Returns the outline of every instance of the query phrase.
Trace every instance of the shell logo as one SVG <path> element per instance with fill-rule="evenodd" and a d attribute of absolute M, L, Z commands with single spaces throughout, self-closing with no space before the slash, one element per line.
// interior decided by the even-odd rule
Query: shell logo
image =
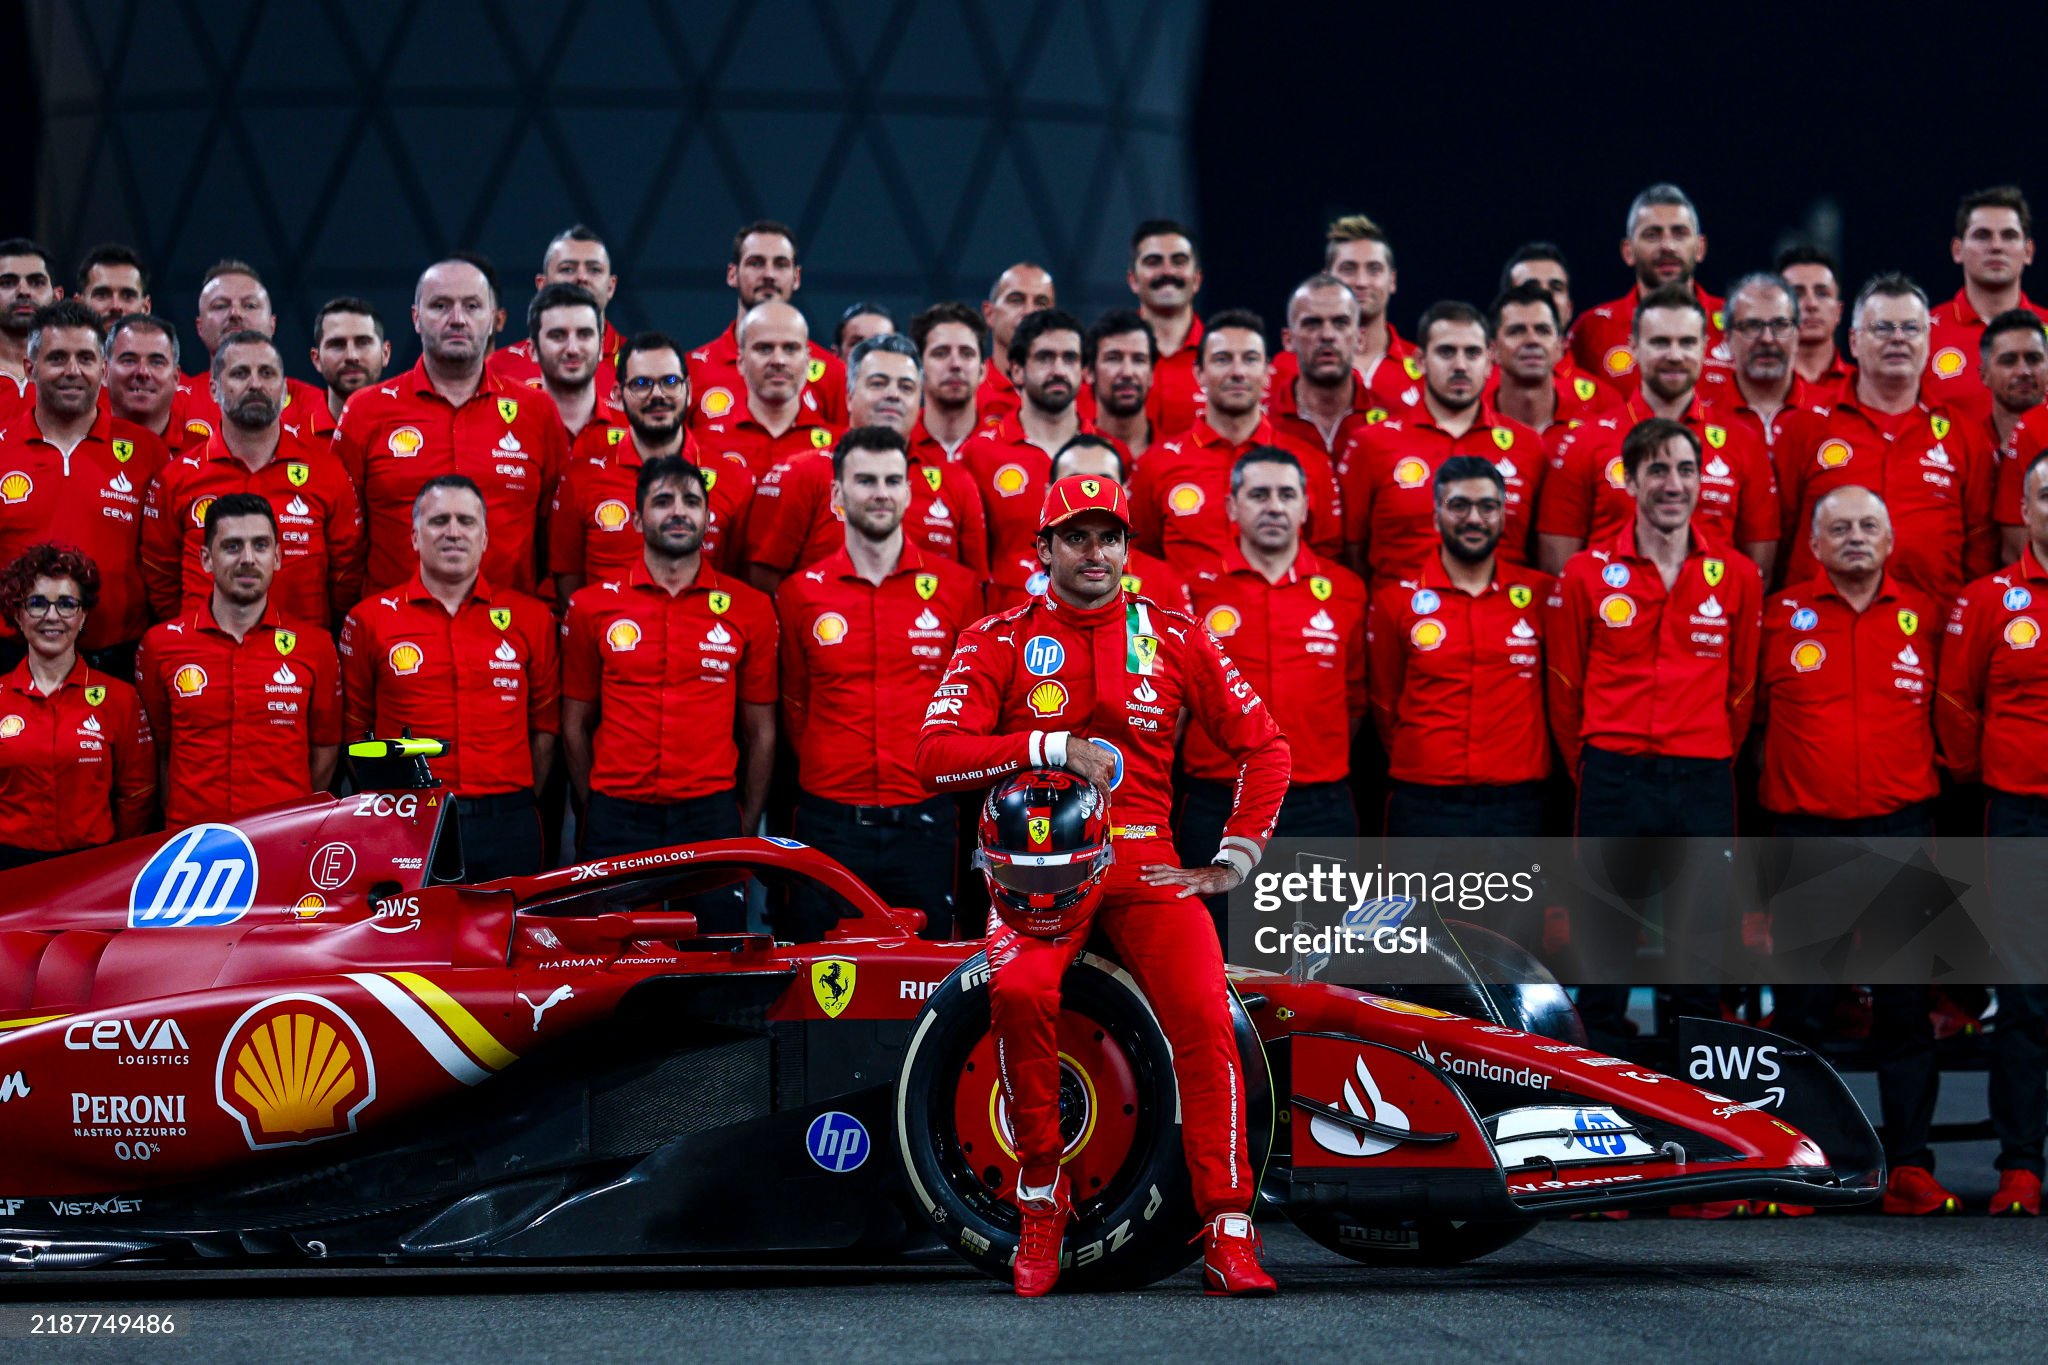
<path fill-rule="evenodd" d="M 719 418 L 731 411 L 735 403 L 734 395 L 729 389 L 722 387 L 715 387 L 706 392 L 700 404 L 700 409 L 708 418 Z"/>
<path fill-rule="evenodd" d="M 172 684 L 175 691 L 182 697 L 195 697 L 201 695 L 207 686 L 208 678 L 204 669 L 196 664 L 188 664 L 178 669 L 173 676 Z"/>
<path fill-rule="evenodd" d="M 394 456 L 402 458 L 415 456 L 423 446 L 423 436 L 415 426 L 407 425 L 398 428 L 391 432 L 387 439 L 387 447 Z"/>
<path fill-rule="evenodd" d="M 1393 479 L 1397 486 L 1406 489 L 1416 488 L 1425 482 L 1429 475 L 1428 465 L 1422 460 L 1415 457 L 1406 457 L 1397 462 L 1393 471 Z"/>
<path fill-rule="evenodd" d="M 398 643 L 391 648 L 387 656 L 387 662 L 396 676 L 407 676 L 417 673 L 423 662 L 423 650 L 415 643 L 407 641 Z"/>
<path fill-rule="evenodd" d="M 1966 359 L 1962 351 L 1953 347 L 1946 347 L 1939 351 L 1932 360 L 1931 367 L 1936 374 L 1945 379 L 1954 377 L 1962 372 L 1966 364 Z"/>
<path fill-rule="evenodd" d="M 2040 627 L 2031 617 L 2024 616 L 2014 618 L 2007 623 L 2003 633 L 2004 640 L 2014 649 L 2028 649 L 2034 647 L 2040 637 Z"/>
<path fill-rule="evenodd" d="M 322 896 L 317 893 L 307 893 L 295 903 L 290 912 L 293 917 L 300 920 L 308 920 L 315 919 L 327 908 L 327 904 Z"/>
<path fill-rule="evenodd" d="M 1228 638 L 1235 634 L 1241 623 L 1240 615 L 1235 609 L 1227 606 L 1216 606 L 1207 614 L 1204 624 L 1211 635 L 1219 639 Z"/>
<path fill-rule="evenodd" d="M 622 619 L 613 623 L 606 632 L 605 638 L 608 645 L 615 653 L 632 652 L 642 639 L 642 631 L 634 621 L 627 619 Z"/>
<path fill-rule="evenodd" d="M 1373 997 L 1367 1002 L 1379 1008 L 1392 1012 L 1434 1019 L 1452 1019 L 1454 1015 L 1438 1009 L 1405 1000 L 1385 997 Z"/>
<path fill-rule="evenodd" d="M 1826 650 L 1820 642 L 1808 639 L 1796 642 L 1791 654 L 1791 662 L 1795 671 L 1803 673 L 1812 671 L 1820 667 L 1826 657 Z"/>
<path fill-rule="evenodd" d="M 190 510 L 191 519 L 195 527 L 204 528 L 207 513 L 216 500 L 215 496 L 209 495 L 196 499 L 193 503 Z"/>
<path fill-rule="evenodd" d="M 1033 715 L 1043 719 L 1059 714 L 1068 702 L 1069 694 L 1064 685 L 1056 680 L 1046 680 L 1033 687 L 1026 698 Z"/>
<path fill-rule="evenodd" d="M 21 734 L 25 728 L 25 722 L 23 717 L 17 714 L 10 714 L 0 719 L 0 740 L 10 739 Z"/>
<path fill-rule="evenodd" d="M 11 505 L 20 503 L 33 493 L 33 482 L 27 474 L 20 471 L 11 471 L 0 477 L 0 503 Z"/>
<path fill-rule="evenodd" d="M 601 529 L 608 532 L 615 532 L 624 529 L 630 522 L 632 513 L 624 503 L 617 499 L 606 499 L 595 508 L 593 515 L 596 525 Z"/>
<path fill-rule="evenodd" d="M 1637 607 L 1632 597 L 1624 593 L 1611 593 L 1601 601 L 1598 610 L 1600 618 L 1608 627 L 1624 627 L 1632 624 L 1637 614 Z"/>
<path fill-rule="evenodd" d="M 1006 497 L 1017 495 L 1024 490 L 1028 482 L 1027 474 L 1021 466 L 1014 464 L 1008 464 L 999 468 L 993 479 L 994 487 L 999 494 Z"/>
<path fill-rule="evenodd" d="M 1204 492 L 1198 485 L 1191 483 L 1182 483 L 1174 487 L 1168 494 L 1168 507 L 1178 516 L 1187 516 L 1200 511 L 1205 502 Z"/>
<path fill-rule="evenodd" d="M 251 1149 L 301 1144 L 354 1132 L 357 1115 L 375 1098 L 374 1068 L 366 1041 L 352 1020 L 326 999 L 308 995 L 288 995 L 268 1000 L 245 1015 L 224 1044 L 218 1075 L 217 1101 L 240 1122 Z"/>
<path fill-rule="evenodd" d="M 1618 490 L 1626 488 L 1626 472 L 1624 460 L 1618 455 L 1607 464 L 1605 471 L 1605 479 L 1609 486 Z"/>
<path fill-rule="evenodd" d="M 1609 374 L 1618 376 L 1627 374 L 1634 370 L 1637 362 L 1627 346 L 1617 346 L 1610 349 L 1603 357 L 1603 366 Z"/>
<path fill-rule="evenodd" d="M 1817 453 L 1817 462 L 1824 469 L 1836 469 L 1845 466 L 1853 457 L 1853 450 L 1844 440 L 1832 439 L 1822 444 Z"/>
<path fill-rule="evenodd" d="M 190 419 L 186 425 L 187 433 L 202 439 L 210 438 L 214 432 L 209 422 L 202 419 Z"/>
<path fill-rule="evenodd" d="M 813 623 L 812 634 L 820 645 L 835 645 L 842 642 L 848 634 L 848 626 L 844 616 L 835 612 L 827 612 L 820 615 Z"/>
<path fill-rule="evenodd" d="M 1426 652 L 1435 650 L 1442 645 L 1448 633 L 1442 621 L 1432 616 L 1415 622 L 1409 633 L 1411 643 L 1416 649 Z"/>

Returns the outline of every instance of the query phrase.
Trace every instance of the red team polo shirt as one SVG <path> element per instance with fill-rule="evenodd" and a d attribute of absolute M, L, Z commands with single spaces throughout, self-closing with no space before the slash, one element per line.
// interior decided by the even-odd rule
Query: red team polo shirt
<path fill-rule="evenodd" d="M 334 440 L 334 452 L 364 498 L 368 542 L 366 591 L 376 592 L 405 582 L 418 563 L 410 541 L 413 501 L 425 480 L 443 474 L 465 474 L 483 490 L 489 539 L 482 572 L 495 583 L 531 593 L 539 570 L 542 521 L 569 454 L 566 434 L 553 404 L 546 396 L 493 377 L 488 370 L 472 399 L 457 409 L 433 389 L 423 361 L 391 381 L 357 391 L 349 401 Z"/>
<path fill-rule="evenodd" d="M 1622 754 L 1730 759 L 1746 734 L 1755 702 L 1761 587 L 1754 562 L 1723 547 L 1695 522 L 1692 550 L 1668 592 L 1657 565 L 1637 554 L 1633 522 L 1610 542 L 1571 556 L 1548 604 L 1545 634 L 1551 728 L 1570 771 L 1577 774 L 1583 744 Z"/>
<path fill-rule="evenodd" d="M 535 390 L 545 390 L 545 379 L 539 364 L 534 342 L 530 338 L 498 349 L 489 355 L 486 363 L 491 372 L 506 382 Z M 617 384 L 616 356 L 625 338 L 607 319 L 602 326 L 601 357 L 594 378 L 601 408 Z"/>
<path fill-rule="evenodd" d="M 1277 584 L 1248 564 L 1239 545 L 1227 545 L 1220 560 L 1193 573 L 1187 586 L 1194 616 L 1221 644 L 1267 706 L 1288 741 L 1293 758 L 1290 784 L 1339 782 L 1348 777 L 1351 722 L 1366 712 L 1366 586 L 1357 575 L 1302 548 Z M 1188 776 L 1214 782 L 1235 782 L 1240 766 L 1202 726 L 1191 726 L 1184 740 L 1183 765 Z"/>
<path fill-rule="evenodd" d="M 833 494 L 833 454 L 829 451 L 807 451 L 787 458 L 773 469 L 759 490 L 756 511 L 748 538 L 747 560 L 784 573 L 816 563 L 844 545 L 845 520 Z M 908 472 L 909 504 L 901 524 L 906 537 L 931 555 L 964 565 L 978 578 L 985 572 L 988 549 L 983 504 L 969 472 L 951 464 L 927 464 L 912 460 Z"/>
<path fill-rule="evenodd" d="M 845 427 L 828 423 L 802 412 L 793 424 L 779 435 L 771 434 L 743 408 L 736 413 L 720 419 L 693 424 L 692 431 L 703 465 L 720 458 L 736 458 L 746 465 L 754 477 L 757 490 L 777 464 L 797 454 L 809 451 L 830 451 Z"/>
<path fill-rule="evenodd" d="M 449 752 L 434 761 L 436 774 L 457 797 L 471 798 L 533 788 L 531 735 L 559 733 L 559 667 L 556 624 L 545 603 L 524 594 L 494 589 L 480 576 L 468 597 L 452 616 L 415 575 L 403 586 L 360 603 L 346 618 L 339 645 L 344 691 L 344 731 L 352 739 L 370 735 L 394 738 L 408 726 L 413 734 L 450 740 Z"/>
<path fill-rule="evenodd" d="M 80 658 L 55 693 L 45 696 L 34 683 L 26 660 L 0 679 L 0 844 L 59 853 L 99 845 L 145 832 L 155 809 L 157 765 L 150 725 L 134 687 L 93 669 Z"/>
<path fill-rule="evenodd" d="M 1353 369 L 1359 384 L 1367 393 L 1369 404 L 1393 411 L 1421 402 L 1423 374 L 1419 346 L 1401 337 L 1390 320 L 1387 324 L 1388 350 L 1368 367 Z M 1269 411 L 1274 397 L 1292 386 L 1299 373 L 1299 360 L 1291 350 L 1283 350 L 1272 356 L 1267 388 Z"/>
<path fill-rule="evenodd" d="M 1204 330 L 1200 316 L 1192 316 L 1188 332 L 1180 348 L 1171 355 L 1161 357 L 1153 368 L 1152 386 L 1147 398 L 1146 409 L 1155 432 L 1180 433 L 1192 426 L 1204 407 L 1203 393 L 1198 373 L 1198 362 Z"/>
<path fill-rule="evenodd" d="M 1537 781 L 1549 775 L 1550 749 L 1544 706 L 1544 614 L 1555 580 L 1529 567 L 1497 560 L 1494 578 L 1486 591 L 1473 596 L 1452 585 L 1438 555 L 1431 555 L 1407 578 L 1374 591 L 1369 619 L 1370 692 L 1374 716 L 1395 780 L 1435 786 L 1506 785 Z"/>
<path fill-rule="evenodd" d="M 1181 436 L 1155 444 L 1140 463 L 1129 487 L 1135 542 L 1186 574 L 1206 566 L 1235 539 L 1227 511 L 1231 467 L 1240 456 L 1256 446 L 1274 445 L 1294 455 L 1303 467 L 1310 514 L 1302 534 L 1316 553 L 1333 561 L 1341 557 L 1343 546 L 1341 499 L 1331 461 L 1321 448 L 1277 435 L 1271 422 L 1263 419 L 1246 442 L 1232 445 L 1203 418 Z"/>
<path fill-rule="evenodd" d="M 144 510 L 142 564 L 152 610 L 162 620 L 192 609 L 210 598 L 214 583 L 201 564 L 206 512 L 218 497 L 232 493 L 255 493 L 266 499 L 278 521 L 282 564 L 273 581 L 270 598 L 283 618 L 310 629 L 327 630 L 361 595 L 364 540 L 358 493 L 325 442 L 307 442 L 285 427 L 271 461 L 252 473 L 218 435 L 166 465 L 150 485 Z"/>
<path fill-rule="evenodd" d="M 31 408 L 0 431 L 0 564 L 9 563 L 30 546 L 45 540 L 71 545 L 90 556 L 101 573 L 101 594 L 80 635 L 79 648 L 90 651 L 141 638 L 149 619 L 140 559 L 143 502 L 149 485 L 168 457 L 163 443 L 142 428 L 102 413 L 68 456 L 43 437 Z"/>
<path fill-rule="evenodd" d="M 590 786 L 594 791 L 641 803 L 676 802 L 733 790 L 741 760 L 733 730 L 741 703 L 771 704 L 778 698 L 777 622 L 768 596 L 703 564 L 693 584 L 674 596 L 653 582 L 642 559 L 625 577 L 581 589 L 572 597 L 564 624 L 562 697 L 598 706 Z"/>
<path fill-rule="evenodd" d="M 781 664 L 783 709 L 798 759 L 798 782 L 805 793 L 851 806 L 909 805 L 929 799 L 915 770 L 912 737 L 925 716 L 960 631 L 983 615 L 979 576 L 946 559 L 926 553 L 907 540 L 896 568 L 877 586 L 857 574 L 845 546 L 782 581 L 775 603 L 782 623 Z"/>
<path fill-rule="evenodd" d="M 1967 586 L 1951 610 L 1941 653 L 1935 721 L 1943 763 L 1959 781 L 1977 778 L 1995 791 L 2048 798 L 2048 648 L 2042 644 L 2044 626 L 2048 626 L 2048 575 L 2030 546 L 2017 563 Z"/>
<path fill-rule="evenodd" d="M 1640 290 L 1633 288 L 1623 296 L 1577 315 L 1568 333 L 1568 352 L 1574 365 L 1598 377 L 1622 395 L 1634 395 L 1641 381 L 1632 347 L 1633 322 L 1641 297 Z M 1724 342 L 1724 300 L 1707 293 L 1695 279 L 1692 290 L 1707 314 L 1703 350 L 1709 354 Z"/>
<path fill-rule="evenodd" d="M 715 338 L 687 354 L 685 364 L 694 402 L 689 419 L 693 432 L 704 425 L 746 416 L 748 393 L 740 368 L 734 322 Z M 810 357 L 800 401 L 806 415 L 799 418 L 799 426 L 816 419 L 817 424 L 844 428 L 847 421 L 847 374 L 842 360 L 813 340 L 807 343 Z M 758 468 L 757 474 L 766 474 L 766 468 Z"/>
<path fill-rule="evenodd" d="M 1613 391 L 1592 376 L 1563 359 L 1553 371 L 1552 386 L 1556 399 L 1553 420 L 1540 435 L 1549 446 L 1554 432 L 1559 437 L 1608 413 L 1620 403 Z M 1500 368 L 1496 365 L 1491 371 L 1481 398 L 1489 410 L 1495 410 L 1502 381 Z"/>
<path fill-rule="evenodd" d="M 1994 500 L 1994 521 L 2001 526 L 2023 526 L 2025 477 L 2029 467 L 2048 445 L 2048 409 L 2036 408 L 2020 421 L 2013 434 L 2010 453 L 1997 461 Z"/>
<path fill-rule="evenodd" d="M 1529 525 L 1546 468 L 1540 437 L 1529 427 L 1504 417 L 1482 402 L 1477 418 L 1463 435 L 1452 438 L 1421 403 L 1359 430 L 1338 460 L 1338 477 L 1343 501 L 1346 544 L 1363 544 L 1375 587 L 1397 580 L 1433 557 L 1441 542 L 1435 523 L 1435 475 L 1445 460 L 1458 455 L 1475 455 L 1493 463 L 1506 484 L 1506 521 L 1499 547 L 1503 557 L 1514 563 L 1526 563 Z"/>
<path fill-rule="evenodd" d="M 1593 546 L 1609 540 L 1634 523 L 1636 504 L 1626 488 L 1621 449 L 1629 430 L 1652 415 L 1639 394 L 1632 394 L 1619 410 L 1570 434 L 1552 457 L 1539 502 L 1535 530 L 1540 534 L 1576 537 Z M 1694 518 L 1695 526 L 1704 523 L 1719 541 L 1730 544 L 1774 542 L 1780 538 L 1779 486 L 1761 442 L 1744 430 L 1729 424 L 1719 411 L 1695 396 L 1681 420 L 1700 442 L 1700 495 Z"/>
<path fill-rule="evenodd" d="M 1013 410 L 993 425 L 982 428 L 960 446 L 959 459 L 974 483 L 985 514 L 987 530 L 987 565 L 1009 564 L 1028 556 L 1036 558 L 1033 550 L 1044 492 L 1049 481 L 1052 456 L 1026 439 L 1020 416 Z M 1078 431 L 1085 433 L 1094 430 L 1084 420 Z"/>
<path fill-rule="evenodd" d="M 1379 406 L 1366 385 L 1354 377 L 1352 407 L 1341 416 L 1329 440 L 1325 440 L 1322 430 L 1298 409 L 1295 382 L 1275 386 L 1268 395 L 1266 413 L 1276 435 L 1291 449 L 1300 446 L 1323 449 L 1334 463 L 1339 462 L 1344 451 L 1369 425 L 1385 420 L 1390 410 Z"/>
<path fill-rule="evenodd" d="M 1806 408 L 1828 403 L 1834 394 L 1834 385 L 1809 381 L 1795 373 L 1785 403 L 1774 412 L 1768 421 L 1743 396 L 1734 370 L 1709 366 L 1703 372 L 1697 388 L 1700 398 L 1709 404 L 1730 428 L 1747 432 L 1774 460 L 1776 448 L 1791 419 Z"/>
<path fill-rule="evenodd" d="M 1903 414 L 1886 414 L 1860 405 L 1851 389 L 1838 396 L 1831 408 L 1808 409 L 1789 422 L 1778 451 L 1781 492 L 1790 550 L 1786 581 L 1801 582 L 1819 572 L 1809 544 L 1812 513 L 1820 499 L 1839 486 L 1863 486 L 1885 499 L 1896 543 L 1887 571 L 1944 602 L 1952 601 L 1965 582 L 1991 572 L 1998 560 L 1998 537 L 1993 515 L 1994 468 L 1986 428 L 1949 408 L 1929 408 L 1923 400 Z"/>
<path fill-rule="evenodd" d="M 1861 613 L 1851 609 L 1825 573 L 1771 596 L 1764 610 L 1759 703 L 1764 722 L 1763 768 L 1759 792 L 1762 805 L 1771 812 L 1847 820 L 1886 815 L 1938 794 L 1932 714 L 1939 636 L 1935 603 L 1929 597 L 1886 576 L 1875 599 Z"/>
<path fill-rule="evenodd" d="M 1930 310 L 1928 361 L 1922 384 L 1922 395 L 1932 404 L 1949 403 L 1980 416 L 1988 414 L 1991 401 L 1980 374 L 1982 335 L 1988 320 L 1978 316 L 1964 289 Z M 2048 320 L 2048 310 L 2021 294 L 2018 306 Z"/>
<path fill-rule="evenodd" d="M 623 575 L 642 558 L 645 537 L 633 527 L 638 474 L 644 460 L 628 428 L 592 426 L 580 435 L 571 450 L 567 470 L 554 492 L 549 521 L 549 556 L 551 572 L 581 574 L 588 585 Z M 708 516 L 702 551 L 720 569 L 732 570 L 740 563 L 756 491 L 754 476 L 743 459 L 729 457 L 699 466 L 707 484 Z M 698 464 L 699 452 L 686 436 L 681 458 Z"/>
<path fill-rule="evenodd" d="M 138 689 L 157 742 L 168 749 L 169 763 L 164 805 L 170 827 L 231 817 L 266 806 L 311 794 L 310 749 L 340 744 L 342 717 L 339 665 L 332 639 L 323 631 L 289 629 L 273 606 L 239 643 L 215 623 L 210 603 L 150 629 L 143 638 L 136 659 Z"/>

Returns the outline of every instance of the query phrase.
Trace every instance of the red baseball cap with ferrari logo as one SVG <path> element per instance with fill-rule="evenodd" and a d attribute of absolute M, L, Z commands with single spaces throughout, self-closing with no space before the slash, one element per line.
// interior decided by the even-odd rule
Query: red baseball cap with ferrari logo
<path fill-rule="evenodd" d="M 1042 507 L 1040 531 L 1049 530 L 1078 515 L 1092 511 L 1106 512 L 1124 524 L 1127 529 L 1132 525 L 1127 496 L 1121 484 L 1112 479 L 1097 475 L 1070 475 L 1057 481 L 1049 488 Z"/>

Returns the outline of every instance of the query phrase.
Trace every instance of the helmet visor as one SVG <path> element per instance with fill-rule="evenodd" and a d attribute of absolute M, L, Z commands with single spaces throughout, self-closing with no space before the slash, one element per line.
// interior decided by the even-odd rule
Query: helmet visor
<path fill-rule="evenodd" d="M 978 849 L 973 864 L 983 870 L 999 885 L 1012 893 L 1025 896 L 1057 896 L 1076 890 L 1104 871 L 1112 860 L 1112 850 L 1107 844 L 1095 848 L 1055 854 L 1010 854 Z"/>

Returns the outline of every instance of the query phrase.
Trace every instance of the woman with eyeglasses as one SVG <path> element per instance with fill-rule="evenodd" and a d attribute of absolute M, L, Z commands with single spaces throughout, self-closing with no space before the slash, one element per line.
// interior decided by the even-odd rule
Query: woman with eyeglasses
<path fill-rule="evenodd" d="M 0 868 L 11 868 L 146 832 L 156 807 L 157 763 L 146 717 L 133 685 L 93 668 L 80 657 L 76 642 L 99 595 L 100 573 L 88 555 L 69 547 L 43 542 L 31 547 L 0 572 L 0 614 L 17 629 L 28 649 L 24 661 L 0 679 Z"/>

